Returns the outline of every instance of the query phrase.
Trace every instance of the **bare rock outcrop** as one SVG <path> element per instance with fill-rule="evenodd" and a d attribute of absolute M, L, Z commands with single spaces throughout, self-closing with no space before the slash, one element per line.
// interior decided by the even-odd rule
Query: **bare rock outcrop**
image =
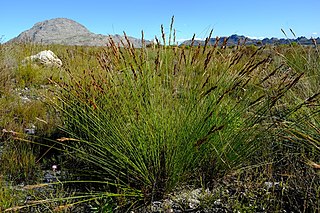
<path fill-rule="evenodd" d="M 38 54 L 27 57 L 23 60 L 23 63 L 34 63 L 38 65 L 61 67 L 62 65 L 62 61 L 50 50 L 45 50 L 38 53 Z"/>

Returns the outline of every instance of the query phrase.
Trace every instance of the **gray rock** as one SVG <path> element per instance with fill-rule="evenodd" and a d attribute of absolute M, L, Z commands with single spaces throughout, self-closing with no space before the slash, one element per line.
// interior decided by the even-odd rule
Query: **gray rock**
<path fill-rule="evenodd" d="M 43 177 L 43 181 L 44 183 L 48 183 L 57 182 L 57 177 L 54 175 L 53 175 L 51 171 L 46 171 Z"/>
<path fill-rule="evenodd" d="M 31 102 L 30 98 L 26 96 L 22 96 L 20 97 L 23 104 L 25 104 Z"/>
<path fill-rule="evenodd" d="M 34 135 L 36 132 L 36 126 L 34 124 L 30 124 L 29 127 L 30 128 L 26 128 L 25 127 L 24 132 L 29 135 Z"/>
<path fill-rule="evenodd" d="M 267 189 L 270 189 L 271 188 L 280 186 L 280 182 L 265 182 L 264 184 Z"/>

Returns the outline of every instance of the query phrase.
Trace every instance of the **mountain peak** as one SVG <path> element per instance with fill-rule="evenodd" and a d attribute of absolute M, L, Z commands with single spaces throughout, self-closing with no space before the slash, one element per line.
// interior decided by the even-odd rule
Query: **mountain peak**
<path fill-rule="evenodd" d="M 56 18 L 54 19 L 47 20 L 40 22 L 36 23 L 32 28 L 21 33 L 18 37 L 14 38 L 14 41 L 30 41 L 36 43 L 41 43 L 46 44 L 63 42 L 73 37 L 76 37 L 80 35 L 88 35 L 92 33 L 82 25 L 70 19 L 64 18 Z"/>
<path fill-rule="evenodd" d="M 50 30 L 55 31 L 58 33 L 66 33 L 71 34 L 69 33 L 86 34 L 91 33 L 88 29 L 79 23 L 73 20 L 65 18 L 56 18 L 52 19 L 41 22 L 36 23 L 31 29 L 38 30 Z M 73 30 L 77 30 L 77 32 L 71 31 Z"/>
<path fill-rule="evenodd" d="M 94 46 L 103 46 L 107 45 L 109 36 L 98 34 L 93 33 L 89 31 L 86 27 L 79 23 L 73 20 L 66 18 L 56 18 L 36 23 L 32 28 L 23 32 L 19 35 L 8 42 L 28 42 L 46 44 L 58 44 L 71 45 Z M 142 43 L 140 39 L 129 37 L 130 42 L 132 42 L 135 47 L 141 47 Z M 121 40 L 126 40 L 121 36 L 111 36 L 115 41 L 121 45 Z"/>

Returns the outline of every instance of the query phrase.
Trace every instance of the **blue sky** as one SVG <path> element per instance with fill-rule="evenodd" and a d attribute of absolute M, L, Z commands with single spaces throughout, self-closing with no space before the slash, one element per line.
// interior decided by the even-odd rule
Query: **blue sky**
<path fill-rule="evenodd" d="M 59 17 L 70 18 L 84 25 L 91 31 L 95 33 L 106 34 L 121 34 L 124 30 L 129 36 L 141 37 L 141 30 L 144 30 L 146 39 L 152 39 L 155 35 L 160 36 L 160 25 L 164 24 L 166 31 L 169 31 L 171 16 L 175 15 L 175 27 L 177 31 L 177 39 L 185 39 L 191 38 L 194 32 L 197 38 L 203 38 L 208 35 L 209 31 L 213 29 L 213 36 L 228 36 L 233 34 L 237 34 L 252 37 L 284 37 L 281 31 L 281 28 L 288 32 L 291 27 L 297 36 L 316 37 L 320 36 L 320 0 L 305 0 L 301 1 L 293 0 L 231 0 L 227 1 L 203 0 L 195 1 L 187 0 L 183 1 L 173 0 L 133 0 L 129 1 L 119 0 L 110 1 L 96 0 L 83 1 L 65 0 L 1 0 L 0 5 L 1 9 L 0 18 L 0 36 L 3 36 L 2 41 L 8 40 L 16 36 L 21 32 L 30 28 L 37 22 Z"/>

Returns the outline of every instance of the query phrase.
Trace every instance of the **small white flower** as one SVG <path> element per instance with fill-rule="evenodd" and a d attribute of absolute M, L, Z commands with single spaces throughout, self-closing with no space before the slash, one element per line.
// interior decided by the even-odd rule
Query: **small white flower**
<path fill-rule="evenodd" d="M 57 169 L 57 165 L 52 165 L 52 170 L 55 172 Z"/>

